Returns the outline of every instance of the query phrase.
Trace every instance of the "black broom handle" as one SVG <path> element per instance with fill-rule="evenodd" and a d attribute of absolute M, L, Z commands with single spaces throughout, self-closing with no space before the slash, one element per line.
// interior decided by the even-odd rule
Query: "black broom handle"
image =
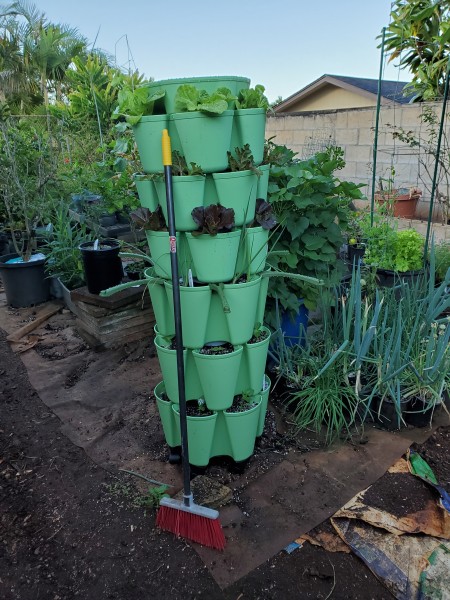
<path fill-rule="evenodd" d="M 162 145 L 165 180 L 170 249 L 173 295 L 175 330 L 178 387 L 180 420 L 184 497 L 184 504 L 189 507 L 191 492 L 187 424 L 183 346 L 179 277 L 177 255 L 177 245 L 172 182 L 172 167 L 170 138 L 167 130 L 163 130 Z"/>

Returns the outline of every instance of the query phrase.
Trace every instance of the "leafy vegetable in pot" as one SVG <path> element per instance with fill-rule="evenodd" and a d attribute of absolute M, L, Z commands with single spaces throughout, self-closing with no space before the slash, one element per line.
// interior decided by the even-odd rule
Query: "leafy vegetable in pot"
<path fill-rule="evenodd" d="M 130 217 L 137 229 L 142 230 L 162 231 L 167 230 L 167 228 L 162 211 L 159 205 L 153 213 L 147 207 L 141 207 L 131 212 Z"/>
<path fill-rule="evenodd" d="M 119 91 L 118 96 L 118 105 L 113 114 L 113 118 L 118 118 L 124 116 L 130 125 L 135 125 L 141 120 L 142 116 L 153 115 L 154 103 L 165 96 L 165 90 L 152 90 L 146 86 L 142 86 L 133 89 L 129 88 L 124 88 Z"/>
<path fill-rule="evenodd" d="M 258 198 L 256 201 L 256 205 L 255 220 L 254 226 L 258 225 L 262 227 L 267 230 L 273 229 L 277 223 L 272 211 L 272 206 L 262 198 Z"/>
<path fill-rule="evenodd" d="M 235 150 L 235 156 L 232 155 L 231 152 L 227 151 L 228 163 L 231 172 L 250 170 L 259 176 L 263 173 L 254 165 L 254 158 L 250 148 L 250 146 L 247 142 L 242 148 L 236 147 Z"/>
<path fill-rule="evenodd" d="M 236 104 L 236 109 L 246 109 L 263 108 L 267 111 L 269 107 L 269 103 L 267 98 L 264 94 L 265 90 L 264 86 L 260 85 L 256 85 L 255 88 L 245 89 L 240 90 Z"/>
<path fill-rule="evenodd" d="M 194 231 L 191 233 L 195 236 L 203 234 L 208 234 L 214 236 L 218 233 L 225 233 L 231 231 L 235 224 L 234 220 L 235 214 L 233 209 L 224 207 L 220 205 L 216 204 L 205 207 L 202 206 L 194 208 L 191 214 L 194 221 L 198 227 L 198 231 Z"/>
<path fill-rule="evenodd" d="M 210 95 L 204 90 L 200 90 L 189 84 L 180 85 L 177 90 L 175 98 L 175 106 L 177 111 L 184 112 L 200 111 L 209 114 L 219 115 L 228 109 L 228 103 L 236 98 L 228 88 L 223 87 L 219 88 Z"/>
<path fill-rule="evenodd" d="M 177 151 L 173 151 L 172 156 L 172 165 L 173 175 L 178 176 L 184 176 L 203 175 L 205 174 L 199 165 L 193 162 L 192 161 L 188 167 L 185 157 Z"/>

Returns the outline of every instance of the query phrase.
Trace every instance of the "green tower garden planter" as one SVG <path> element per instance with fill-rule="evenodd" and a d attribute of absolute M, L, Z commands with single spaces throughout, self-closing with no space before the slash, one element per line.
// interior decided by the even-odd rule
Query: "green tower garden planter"
<path fill-rule="evenodd" d="M 261 281 L 261 277 L 254 277 L 249 281 L 244 283 L 226 284 L 223 287 L 224 296 L 230 310 L 224 313 L 228 325 L 230 342 L 233 344 L 241 344 L 251 338 L 254 329 L 256 316 L 256 310 L 259 296 Z"/>
<path fill-rule="evenodd" d="M 261 198 L 267 202 L 268 191 L 268 187 L 270 171 L 270 164 L 259 165 L 258 169 L 263 173 L 258 177 L 257 192 L 257 198 Z"/>
<path fill-rule="evenodd" d="M 241 368 L 242 380 L 240 376 L 240 389 L 248 389 L 252 390 L 256 393 L 263 388 L 266 363 L 271 334 L 269 329 L 265 327 L 260 327 L 261 341 L 253 341 L 253 337 L 245 344 Z"/>
<path fill-rule="evenodd" d="M 237 227 L 252 222 L 255 216 L 255 212 L 257 185 L 257 175 L 250 170 L 216 173 L 212 174 L 215 184 L 218 198 L 221 205 L 234 210 L 235 214 L 235 223 Z"/>
<path fill-rule="evenodd" d="M 155 344 L 167 395 L 172 403 L 179 404 L 178 385 L 176 374 L 176 350 L 171 348 L 171 339 L 160 336 L 155 336 Z M 185 383 L 185 393 L 188 400 L 198 398 L 202 392 L 199 381 L 193 357 L 186 348 L 183 351 L 185 374 L 186 372 Z"/>
<path fill-rule="evenodd" d="M 151 82 L 148 87 L 155 90 L 161 89 L 165 91 L 165 95 L 159 102 L 164 102 L 165 113 L 170 114 L 176 112 L 175 97 L 179 86 L 187 84 L 192 85 L 199 90 L 204 90 L 210 94 L 221 87 L 225 87 L 229 89 L 233 96 L 237 96 L 238 92 L 242 89 L 248 89 L 251 81 L 247 78 L 238 76 L 205 76 L 207 77 L 179 78 Z M 234 109 L 234 101 L 229 108 Z"/>
<path fill-rule="evenodd" d="M 212 116 L 198 111 L 190 112 L 176 113 L 171 116 L 175 124 L 184 156 L 188 164 L 192 162 L 201 165 L 203 172 L 208 173 L 227 170 L 228 164 L 227 152 L 230 147 L 233 118 L 233 111 L 227 110 L 221 114 Z"/>
<path fill-rule="evenodd" d="M 223 416 L 224 416 L 231 449 L 231 454 L 233 458 L 237 462 L 245 460 L 251 456 L 254 450 L 254 446 L 259 423 L 261 398 L 259 394 L 249 399 L 249 407 L 247 410 L 239 409 L 239 412 L 231 412 L 232 408 L 224 411 Z"/>
<path fill-rule="evenodd" d="M 168 115 L 152 115 L 150 116 L 143 116 L 139 122 L 133 126 L 134 135 L 143 169 L 145 173 L 157 173 L 163 171 L 161 145 L 162 133 L 163 129 L 167 129 L 169 121 Z"/>
<path fill-rule="evenodd" d="M 153 181 L 149 179 L 146 175 L 137 174 L 134 176 L 134 180 L 138 194 L 140 203 L 142 207 L 148 208 L 150 212 L 154 212 L 157 208 L 159 201 L 155 186 Z"/>
<path fill-rule="evenodd" d="M 251 275 L 262 272 L 265 267 L 268 251 L 268 245 L 269 231 L 261 227 L 247 227 L 244 232 L 245 238 L 245 243 L 240 245 L 238 260 L 237 273 L 250 273 Z"/>
<path fill-rule="evenodd" d="M 217 282 L 230 281 L 234 276 L 241 235 L 241 231 L 237 230 L 226 233 L 220 233 L 214 236 L 204 234 L 195 236 L 191 233 L 186 233 L 186 236 L 198 280 L 202 282 L 212 283 Z"/>
<path fill-rule="evenodd" d="M 225 354 L 205 354 L 200 350 L 193 350 L 193 354 L 205 400 L 207 407 L 211 410 L 223 410 L 231 406 L 235 392 L 243 350 L 243 346 L 237 346 L 232 351 Z"/>
<path fill-rule="evenodd" d="M 146 235 L 149 246 L 151 258 L 153 262 L 155 275 L 167 279 L 171 279 L 170 248 L 168 231 L 151 231 L 146 231 Z M 186 277 L 190 268 L 195 276 L 194 266 L 191 259 L 188 245 L 185 238 L 181 233 L 177 233 L 177 253 L 180 276 Z"/>
<path fill-rule="evenodd" d="M 242 147 L 246 144 L 249 144 L 254 160 L 256 166 L 260 165 L 263 159 L 265 137 L 266 117 L 266 109 L 262 108 L 243 109 L 235 110 L 234 115 L 234 122 L 232 136 L 232 148 Z"/>
<path fill-rule="evenodd" d="M 210 311 L 212 292 L 208 285 L 194 287 L 180 286 L 180 298 L 182 322 L 183 345 L 188 348 L 198 348 L 203 346 L 205 342 L 208 319 Z M 165 282 L 169 312 L 173 313 L 173 287 L 171 282 Z"/>
<path fill-rule="evenodd" d="M 267 412 L 268 402 L 271 384 L 270 378 L 266 374 L 264 377 L 264 384 L 263 388 L 261 392 L 261 404 L 259 418 L 259 422 L 257 430 L 257 437 L 260 437 L 263 433 L 266 414 Z"/>
<path fill-rule="evenodd" d="M 205 466 L 209 463 L 214 436 L 217 417 L 217 412 L 204 416 L 187 416 L 187 425 L 189 445 L 189 459 L 191 464 L 198 466 Z M 175 422 L 178 434 L 180 432 L 179 413 L 179 407 L 173 404 L 172 409 L 175 414 Z"/>
<path fill-rule="evenodd" d="M 170 309 L 164 284 L 159 277 L 156 277 L 155 270 L 152 266 L 144 271 L 144 275 L 148 282 L 147 286 L 151 300 L 157 326 L 158 330 L 158 333 L 164 337 L 172 337 L 175 333 L 175 329 L 173 313 Z"/>
<path fill-rule="evenodd" d="M 172 403 L 167 398 L 164 382 L 160 382 L 154 389 L 154 393 L 158 409 L 162 424 L 164 434 L 167 444 L 171 447 L 178 447 L 181 443 L 179 424 L 176 423 L 176 416 L 172 408 Z"/>
<path fill-rule="evenodd" d="M 185 175 L 181 176 L 172 176 L 174 206 L 176 227 L 178 231 L 193 231 L 197 227 L 191 216 L 192 211 L 195 207 L 204 205 L 205 185 L 205 177 L 201 175 Z M 165 182 L 163 180 L 155 182 L 155 186 L 166 224 L 168 221 Z"/>

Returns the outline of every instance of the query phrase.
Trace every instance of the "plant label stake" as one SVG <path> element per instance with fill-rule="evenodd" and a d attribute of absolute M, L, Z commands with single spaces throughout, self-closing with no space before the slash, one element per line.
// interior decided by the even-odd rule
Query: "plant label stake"
<path fill-rule="evenodd" d="M 170 498 L 161 498 L 156 525 L 177 535 L 210 547 L 222 550 L 225 545 L 225 538 L 220 524 L 218 511 L 195 504 L 191 490 L 186 405 L 181 310 L 177 256 L 177 249 L 172 182 L 172 162 L 170 138 L 166 128 L 162 134 L 162 150 L 165 180 L 171 263 L 173 295 L 175 331 L 178 384 L 183 477 L 183 502 Z"/>

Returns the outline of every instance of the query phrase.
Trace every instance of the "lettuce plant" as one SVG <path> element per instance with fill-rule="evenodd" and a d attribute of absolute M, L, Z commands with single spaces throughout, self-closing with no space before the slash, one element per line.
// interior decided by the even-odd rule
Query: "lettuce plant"
<path fill-rule="evenodd" d="M 240 90 L 238 97 L 236 101 L 236 109 L 245 109 L 264 108 L 266 111 L 269 107 L 269 103 L 267 98 L 264 94 L 265 90 L 264 86 L 257 84 L 255 88 L 245 89 Z"/>
<path fill-rule="evenodd" d="M 136 228 L 141 230 L 162 231 L 167 230 L 167 228 L 162 211 L 159 205 L 153 213 L 147 207 L 141 207 L 131 212 L 130 217 Z"/>
<path fill-rule="evenodd" d="M 153 115 L 154 105 L 156 101 L 164 97 L 166 91 L 160 90 L 151 90 L 146 86 L 142 86 L 133 89 L 128 87 L 121 89 L 118 94 L 118 105 L 113 114 L 113 118 L 125 117 L 126 121 L 131 125 L 135 125 L 141 120 L 142 116 Z"/>
<path fill-rule="evenodd" d="M 187 164 L 185 157 L 177 151 L 173 151 L 172 156 L 172 167 L 174 176 L 183 176 L 202 175 L 206 175 L 203 171 L 200 166 L 195 163 L 191 162 L 189 167 Z"/>
<path fill-rule="evenodd" d="M 224 87 L 219 88 L 210 95 L 204 90 L 198 90 L 195 86 L 188 84 L 180 85 L 176 93 L 175 100 L 176 110 L 180 112 L 190 111 L 188 112 L 199 111 L 208 114 L 212 114 L 219 115 L 228 109 L 228 102 L 236 99 L 228 88 Z"/>
<path fill-rule="evenodd" d="M 256 199 L 256 205 L 255 218 L 253 226 L 260 226 L 264 229 L 269 230 L 273 229 L 277 223 L 272 210 L 272 206 L 261 198 Z"/>
<path fill-rule="evenodd" d="M 202 206 L 194 208 L 191 214 L 194 221 L 198 227 L 198 230 L 191 232 L 195 236 L 203 234 L 208 234 L 214 236 L 220 233 L 230 232 L 233 228 L 235 224 L 234 219 L 235 214 L 233 209 L 224 207 L 218 204 L 205 207 Z"/>
<path fill-rule="evenodd" d="M 250 148 L 250 146 L 247 142 L 242 148 L 236 147 L 235 150 L 235 156 L 232 155 L 231 152 L 227 151 L 228 163 L 230 171 L 234 172 L 250 170 L 259 176 L 263 173 L 255 166 L 254 162 L 254 158 Z"/>

